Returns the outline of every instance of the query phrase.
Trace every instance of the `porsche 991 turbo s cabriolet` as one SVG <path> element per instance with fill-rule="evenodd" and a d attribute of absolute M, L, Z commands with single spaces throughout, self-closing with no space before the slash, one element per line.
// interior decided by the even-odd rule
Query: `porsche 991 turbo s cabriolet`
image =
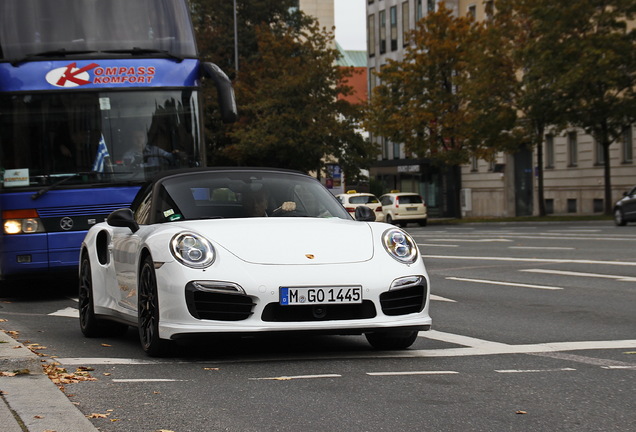
<path fill-rule="evenodd" d="M 103 222 L 95 225 L 89 230 L 81 247 L 79 271 L 80 329 L 86 337 L 117 335 L 131 326 L 137 327 L 142 347 L 150 356 L 161 356 L 178 338 L 208 334 L 238 335 L 293 331 L 324 334 L 364 335 L 375 349 L 406 349 L 414 343 L 419 331 L 430 329 L 429 302 L 429 277 L 416 243 L 406 231 L 388 224 L 376 222 L 373 211 L 363 207 L 357 209 L 355 221 L 335 197 L 316 179 L 298 172 L 276 169 L 200 168 L 163 174 L 141 188 L 130 208 L 116 210 Z"/>

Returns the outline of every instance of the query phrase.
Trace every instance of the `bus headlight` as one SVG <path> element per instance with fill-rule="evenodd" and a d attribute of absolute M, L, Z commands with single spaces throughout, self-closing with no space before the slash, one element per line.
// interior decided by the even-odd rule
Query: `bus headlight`
<path fill-rule="evenodd" d="M 43 226 L 39 218 L 27 218 L 25 219 L 9 219 L 4 221 L 4 233 L 9 235 L 14 234 L 28 234 L 33 233 L 44 232 Z"/>

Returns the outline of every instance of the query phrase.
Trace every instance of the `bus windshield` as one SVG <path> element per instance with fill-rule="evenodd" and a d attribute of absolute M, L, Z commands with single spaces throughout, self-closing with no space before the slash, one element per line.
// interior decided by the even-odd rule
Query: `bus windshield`
<path fill-rule="evenodd" d="M 0 95 L 0 171 L 5 175 L 0 188 L 41 187 L 54 184 L 67 177 L 63 185 L 128 183 L 144 181 L 159 170 L 198 166 L 200 161 L 199 110 L 198 92 L 193 90 L 166 90 L 150 89 L 130 91 L 6 94 Z M 18 181 L 12 180 L 11 175 L 17 172 Z"/>
<path fill-rule="evenodd" d="M 176 57 L 189 58 L 196 58 L 196 47 L 186 3 L 181 0 L 142 0 L 138 1 L 120 0 L 2 0 L 2 12 L 0 16 L 0 58 L 16 61 L 37 56 L 58 55 L 62 52 L 72 53 L 107 53 L 111 50 L 127 50 L 164 51 Z"/>

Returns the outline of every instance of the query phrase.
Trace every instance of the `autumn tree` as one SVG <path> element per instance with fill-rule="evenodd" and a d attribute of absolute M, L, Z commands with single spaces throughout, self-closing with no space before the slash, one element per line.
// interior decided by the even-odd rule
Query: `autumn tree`
<path fill-rule="evenodd" d="M 235 125 L 222 125 L 214 111 L 216 94 L 213 88 L 206 88 L 206 134 L 208 163 L 218 165 L 236 164 L 277 166 L 308 171 L 319 171 L 326 155 L 339 162 L 350 180 L 358 176 L 360 169 L 368 166 L 374 154 L 373 149 L 355 130 L 359 117 L 360 109 L 344 101 L 337 101 L 337 94 L 348 94 L 352 89 L 340 82 L 348 73 L 334 64 L 338 54 L 332 47 L 333 34 L 319 27 L 315 20 L 292 7 L 296 3 L 292 0 L 237 0 L 239 72 L 234 70 L 234 58 L 233 3 L 223 0 L 192 0 L 193 14 L 201 56 L 221 66 L 234 81 L 240 119 Z"/>
<path fill-rule="evenodd" d="M 454 17 L 453 12 L 440 3 L 437 11 L 430 13 L 418 23 L 411 35 L 411 43 L 406 47 L 403 61 L 390 60 L 377 74 L 380 84 L 374 89 L 367 113 L 366 126 L 374 134 L 404 144 L 407 151 L 458 170 L 459 165 L 468 162 L 472 156 L 491 160 L 496 152 L 504 148 L 510 143 L 508 130 L 516 116 L 509 106 L 508 84 L 511 71 L 510 66 L 500 61 L 496 46 L 490 44 L 491 38 L 485 36 L 486 26 L 475 23 L 470 17 Z M 454 200 L 459 201 L 458 189 Z"/>
<path fill-rule="evenodd" d="M 613 206 L 611 178 L 610 147 L 636 119 L 636 29 L 628 27 L 628 22 L 633 21 L 636 16 L 636 2 L 632 0 L 588 0 L 574 2 L 568 10 L 569 20 L 568 37 L 563 40 L 565 57 L 571 61 L 562 78 L 564 87 L 571 103 L 567 111 L 567 119 L 571 124 L 582 128 L 595 139 L 602 149 L 602 162 L 604 166 L 604 202 L 606 214 L 611 214 Z"/>
<path fill-rule="evenodd" d="M 359 115 L 359 108 L 344 100 L 338 100 L 338 94 L 348 94 L 352 89 L 343 84 L 343 78 L 351 72 L 337 66 L 338 51 L 331 46 L 334 35 L 314 22 L 309 25 L 291 26 L 286 23 L 262 25 L 257 28 L 258 53 L 242 64 L 235 86 L 241 112 L 240 120 L 231 127 L 229 134 L 233 142 L 218 150 L 224 158 L 237 165 L 260 165 L 290 168 L 307 172 L 312 171 L 320 172 L 326 157 L 333 157 L 338 161 L 349 178 L 355 179 L 361 168 L 368 166 L 373 155 L 372 148 L 355 130 Z"/>

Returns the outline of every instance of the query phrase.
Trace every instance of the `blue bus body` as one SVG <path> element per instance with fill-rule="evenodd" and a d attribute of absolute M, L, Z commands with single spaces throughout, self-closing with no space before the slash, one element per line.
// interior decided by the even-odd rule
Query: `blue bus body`
<path fill-rule="evenodd" d="M 201 166 L 205 158 L 202 136 L 202 113 L 201 80 L 205 77 L 213 78 L 219 92 L 220 108 L 227 120 L 236 115 L 229 79 L 215 66 L 199 62 L 187 3 L 183 0 L 113 0 L 97 2 L 82 0 L 3 0 L 0 4 L 0 208 L 3 226 L 0 232 L 0 279 L 45 274 L 54 271 L 76 271 L 81 243 L 90 226 L 103 221 L 111 211 L 129 205 L 142 184 L 162 170 Z"/>

